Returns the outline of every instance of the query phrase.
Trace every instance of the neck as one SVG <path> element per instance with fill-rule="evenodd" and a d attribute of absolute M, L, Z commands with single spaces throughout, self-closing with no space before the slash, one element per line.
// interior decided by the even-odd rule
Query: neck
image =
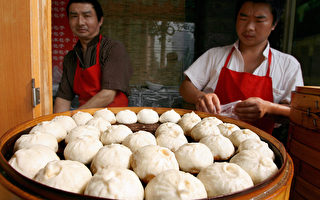
<path fill-rule="evenodd" d="M 255 55 L 262 55 L 268 43 L 268 41 L 266 41 L 258 45 L 252 46 L 248 46 L 240 42 L 239 43 L 239 49 L 242 54 L 246 54 L 249 53 Z"/>
<path fill-rule="evenodd" d="M 81 44 L 83 53 L 85 54 L 86 51 L 89 43 L 97 36 L 92 37 L 94 38 L 79 38 L 80 44 Z"/>
<path fill-rule="evenodd" d="M 82 49 L 84 55 L 87 49 L 88 43 L 92 40 L 86 40 L 80 39 L 80 42 Z"/>
<path fill-rule="evenodd" d="M 242 44 L 244 43 L 239 43 L 239 49 L 241 53 L 244 60 L 244 71 L 249 73 L 253 73 L 256 69 L 264 60 L 263 52 L 267 45 L 267 41 L 264 43 L 259 45 L 253 46 L 246 46 Z"/>

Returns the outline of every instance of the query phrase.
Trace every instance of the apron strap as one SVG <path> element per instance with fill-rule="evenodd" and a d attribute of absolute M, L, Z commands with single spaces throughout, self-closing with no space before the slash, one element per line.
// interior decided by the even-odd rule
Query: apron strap
<path fill-rule="evenodd" d="M 270 77 L 270 69 L 272 58 L 272 53 L 270 48 L 269 47 L 268 60 L 268 67 L 266 75 L 268 77 Z M 235 49 L 234 45 L 229 53 L 227 58 L 223 67 L 226 68 L 227 68 L 229 62 L 231 58 L 232 54 Z"/>
<path fill-rule="evenodd" d="M 235 49 L 234 45 L 229 53 L 224 65 L 225 69 L 226 68 L 231 58 L 231 56 L 233 52 Z"/>
<path fill-rule="evenodd" d="M 270 48 L 269 47 L 268 61 L 268 67 L 267 71 L 266 76 L 270 77 L 270 69 L 272 58 L 272 53 Z"/>

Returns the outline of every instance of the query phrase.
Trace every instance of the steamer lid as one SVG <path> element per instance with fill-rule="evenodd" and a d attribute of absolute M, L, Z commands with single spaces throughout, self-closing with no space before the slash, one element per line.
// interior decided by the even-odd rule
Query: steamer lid
<path fill-rule="evenodd" d="M 309 94 L 316 95 L 320 95 L 320 86 L 297 86 L 296 88 L 296 92 L 300 93 Z"/>

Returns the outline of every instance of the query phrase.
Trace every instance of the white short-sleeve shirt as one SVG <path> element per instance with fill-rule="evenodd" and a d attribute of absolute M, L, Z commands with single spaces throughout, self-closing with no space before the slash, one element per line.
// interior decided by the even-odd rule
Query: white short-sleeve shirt
<path fill-rule="evenodd" d="M 244 60 L 238 48 L 238 41 L 232 45 L 217 47 L 210 49 L 198 58 L 184 73 L 189 78 L 196 88 L 206 93 L 210 93 L 214 92 L 219 78 L 220 72 L 224 65 L 228 55 L 234 45 L 235 49 L 231 57 L 227 68 L 234 71 L 240 72 L 244 72 Z M 268 57 L 269 49 L 271 49 L 272 55 L 272 59 L 270 67 L 270 75 L 272 79 L 273 95 L 275 103 L 290 103 L 291 99 L 291 91 L 294 91 L 296 86 L 304 86 L 300 63 L 292 56 L 281 52 L 270 47 L 269 42 L 263 53 L 265 59 L 257 69 L 253 73 L 254 75 L 261 76 L 266 76 L 268 65 Z"/>

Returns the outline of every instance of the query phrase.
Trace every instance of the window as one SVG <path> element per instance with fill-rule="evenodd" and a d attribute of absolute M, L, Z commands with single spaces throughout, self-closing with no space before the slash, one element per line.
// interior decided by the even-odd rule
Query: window
<path fill-rule="evenodd" d="M 304 80 L 305 85 L 309 85 L 320 86 L 320 25 L 320 21 L 318 20 L 320 17 L 320 1 L 316 0 L 297 0 L 296 5 L 296 10 L 295 23 L 293 43 L 292 55 L 296 57 L 301 64 Z"/>

